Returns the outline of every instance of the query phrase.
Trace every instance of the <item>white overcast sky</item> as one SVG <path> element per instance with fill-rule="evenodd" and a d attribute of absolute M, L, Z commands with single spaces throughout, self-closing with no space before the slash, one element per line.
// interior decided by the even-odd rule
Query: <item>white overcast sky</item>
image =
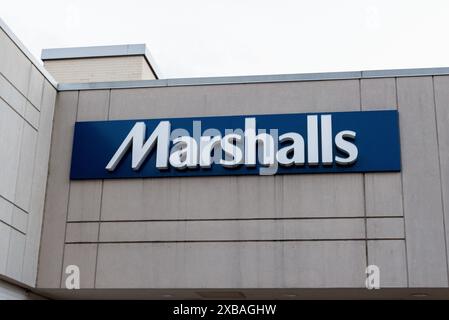
<path fill-rule="evenodd" d="M 140 43 L 146 43 L 164 78 L 264 74 L 298 73 L 428 67 L 449 67 L 449 0 L 309 0 L 117 0 L 0 0 L 0 16 L 36 57 L 40 57 L 41 48 Z"/>

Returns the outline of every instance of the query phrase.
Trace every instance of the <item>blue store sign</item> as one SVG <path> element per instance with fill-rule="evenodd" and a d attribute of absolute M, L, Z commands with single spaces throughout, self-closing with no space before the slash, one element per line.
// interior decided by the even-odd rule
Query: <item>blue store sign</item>
<path fill-rule="evenodd" d="M 398 116 L 397 110 L 379 111 L 257 115 L 159 119 L 77 122 L 75 128 L 70 179 L 92 179 L 199 176 L 297 174 L 306 173 L 386 172 L 401 170 Z"/>

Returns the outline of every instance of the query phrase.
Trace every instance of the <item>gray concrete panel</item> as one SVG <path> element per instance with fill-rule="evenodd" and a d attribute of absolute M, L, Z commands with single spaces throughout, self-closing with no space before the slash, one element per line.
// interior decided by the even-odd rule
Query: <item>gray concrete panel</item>
<path fill-rule="evenodd" d="M 95 278 L 95 272 L 97 252 L 97 244 L 70 244 L 66 245 L 65 244 L 64 259 L 62 275 L 61 288 L 66 288 L 66 280 L 69 274 L 65 273 L 67 266 L 71 265 L 75 265 L 79 268 L 80 282 L 80 289 L 90 288 L 94 288 Z"/>
<path fill-rule="evenodd" d="M 399 216 L 403 215 L 402 200 L 402 184 L 401 173 L 366 173 L 365 178 L 366 216 Z M 361 96 L 362 110 L 372 110 L 397 109 L 396 82 L 395 78 L 382 78 L 378 79 L 361 79 Z"/>
<path fill-rule="evenodd" d="M 6 199 L 2 197 L 0 197 L 0 221 L 7 225 L 11 225 L 12 223 L 12 212 L 14 205 Z"/>
<path fill-rule="evenodd" d="M 11 232 L 12 228 L 7 224 L 1 221 L 0 222 L 0 274 L 4 274 L 6 273 L 8 257 L 9 245 Z M 0 201 L 0 208 L 3 209 L 8 209 L 5 205 L 6 204 L 2 204 L 1 199 Z M 11 212 L 12 215 L 12 206 L 10 206 L 9 209 Z"/>
<path fill-rule="evenodd" d="M 90 222 L 88 223 L 67 223 L 66 238 L 66 243 L 72 243 L 89 242 L 94 243 L 98 242 L 99 238 L 99 222 Z M 136 231 L 131 231 L 134 232 Z"/>
<path fill-rule="evenodd" d="M 36 142 L 38 133 L 29 125 L 26 122 L 23 127 L 23 131 L 18 171 L 14 202 L 23 209 L 28 212 L 30 211 L 30 206 L 32 185 L 34 169 L 34 163 L 36 152 Z"/>
<path fill-rule="evenodd" d="M 111 95 L 110 119 L 129 119 L 171 117 L 193 117 L 198 116 L 285 113 L 316 112 L 360 110 L 360 99 L 358 81 L 354 80 L 341 81 L 307 82 L 269 84 L 224 85 L 218 86 L 181 87 L 112 90 Z"/>
<path fill-rule="evenodd" d="M 448 260 L 449 258 L 449 212 L 449 125 L 449 76 L 439 76 L 434 78 L 436 111 L 437 127 L 438 132 L 437 133 L 439 149 L 439 160 L 441 180 L 443 206 L 444 210 L 444 220 L 446 236 L 446 247 L 448 254 Z"/>
<path fill-rule="evenodd" d="M 0 138 L 0 150 L 3 150 L 0 154 L 0 162 L 2 165 L 2 170 L 0 170 L 0 195 L 11 201 L 15 199 L 16 184 L 18 172 L 21 147 L 21 139 L 23 131 L 23 128 L 25 124 L 22 118 L 2 100 L 0 100 Z"/>
<path fill-rule="evenodd" d="M 397 238 L 402 239 L 405 237 L 404 232 L 404 218 L 367 218 L 367 239 L 388 238 Z"/>
<path fill-rule="evenodd" d="M 22 281 L 30 286 L 35 286 L 38 268 L 38 260 L 41 236 L 44 206 L 44 202 L 46 191 L 49 162 L 51 140 L 51 136 L 53 127 L 53 119 L 56 95 L 56 91 L 50 82 L 45 81 L 41 105 L 40 128 L 38 133 L 34 165 L 33 180 L 31 190 L 30 210 L 31 214 L 29 215 L 24 261 Z"/>
<path fill-rule="evenodd" d="M 284 216 L 328 217 L 364 217 L 364 211 L 363 179 L 361 174 L 346 174 L 342 175 L 328 174 L 322 174 L 318 175 L 282 176 L 282 187 L 279 191 L 278 196 L 280 197 L 278 201 L 282 203 Z"/>
<path fill-rule="evenodd" d="M 379 267 L 380 275 L 380 288 L 402 288 L 407 287 L 407 273 L 405 245 L 405 240 L 370 240 L 368 243 L 368 263 L 376 265 Z"/>
<path fill-rule="evenodd" d="M 436 126 L 435 119 L 435 104 L 433 92 L 432 77 L 421 77 L 417 78 L 397 78 L 398 102 L 401 138 L 404 210 L 409 278 L 409 286 L 414 287 L 446 287 L 448 283 L 446 261 L 446 253 L 442 203 Z"/>
<path fill-rule="evenodd" d="M 71 181 L 68 215 L 68 221 L 85 221 L 100 220 L 100 214 L 102 187 L 102 180 L 94 180 L 92 181 Z M 79 99 L 77 117 L 77 121 L 86 121 L 105 120 L 108 118 L 109 102 L 109 90 L 104 91 L 92 91 L 80 92 Z"/>
<path fill-rule="evenodd" d="M 12 83 L 21 93 L 25 95 L 27 94 L 30 80 L 30 76 L 31 68 L 32 64 L 24 54 L 18 50 L 18 48 L 10 39 L 3 30 L 0 29 L 0 46 L 1 50 L 0 59 L 0 73 Z"/>
<path fill-rule="evenodd" d="M 154 241 L 223 241 L 278 240 L 358 239 L 365 239 L 365 224 L 363 219 L 292 219 L 270 220 L 248 220 L 182 221 L 159 221 L 137 222 L 102 222 L 100 230 L 100 242 L 131 242 Z M 93 223 L 68 224 L 73 231 L 72 242 L 91 241 L 97 233 Z"/>
<path fill-rule="evenodd" d="M 28 220 L 29 214 L 21 209 L 17 207 L 14 207 L 12 216 L 11 225 L 13 227 L 18 231 L 26 235 L 28 223 Z"/>
<path fill-rule="evenodd" d="M 325 288 L 360 287 L 364 286 L 366 260 L 365 259 L 365 241 L 332 241 L 294 242 L 195 243 L 153 243 L 131 244 L 100 244 L 98 253 L 97 288 L 281 288 L 305 288 L 316 287 Z"/>
<path fill-rule="evenodd" d="M 68 213 L 68 221 L 91 221 L 100 219 L 101 196 L 102 190 L 102 180 L 95 180 L 91 181 L 85 180 L 87 181 L 72 181 L 70 184 L 70 195 Z"/>
<path fill-rule="evenodd" d="M 26 235 L 15 230 L 16 229 L 11 229 L 9 244 L 8 257 L 7 262 L 6 275 L 11 278 L 20 280 L 22 276 L 23 264 L 25 245 L 26 239 Z"/>
<path fill-rule="evenodd" d="M 33 104 L 36 109 L 40 110 L 41 106 L 41 102 L 43 91 L 44 80 L 45 78 L 44 77 L 36 67 L 32 66 L 30 71 L 30 81 L 28 91 L 26 95 L 28 100 Z"/>
<path fill-rule="evenodd" d="M 25 106 L 27 102 L 26 97 L 12 85 L 4 76 L 0 74 L 0 98 L 3 100 L 19 114 L 24 117 L 25 111 Z"/>
<path fill-rule="evenodd" d="M 27 122 L 36 130 L 40 129 L 39 128 L 39 126 L 40 112 L 29 102 L 27 102 L 25 109 L 24 117 Z"/>
<path fill-rule="evenodd" d="M 69 173 L 74 126 L 76 115 L 78 99 L 78 92 L 70 92 L 58 95 L 56 103 L 54 119 L 54 124 L 52 136 L 52 144 L 47 188 L 45 212 L 43 224 L 43 230 L 39 263 L 39 267 L 38 286 L 46 288 L 52 288 L 60 287 L 60 282 L 65 235 L 65 228 L 67 216 L 69 193 Z"/>

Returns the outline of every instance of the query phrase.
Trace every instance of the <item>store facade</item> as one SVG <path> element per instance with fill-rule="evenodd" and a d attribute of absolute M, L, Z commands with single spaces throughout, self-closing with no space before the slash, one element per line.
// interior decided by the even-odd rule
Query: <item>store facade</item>
<path fill-rule="evenodd" d="M 45 173 L 42 204 L 42 230 L 38 228 L 35 275 L 24 284 L 39 295 L 51 298 L 148 298 L 152 299 L 245 298 L 251 299 L 332 298 L 409 298 L 423 296 L 438 298 L 448 296 L 448 280 L 449 154 L 449 68 L 187 79 L 159 79 L 155 71 L 153 80 L 58 83 L 54 89 L 54 104 L 49 103 L 52 125 L 47 138 L 47 170 L 33 168 L 34 175 Z M 366 269 L 370 265 L 378 266 L 380 290 L 368 290 Z M 73 274 L 73 265 L 79 270 L 80 289 L 68 290 Z M 175 142 L 184 143 L 184 156 L 173 156 Z M 16 280 L 21 287 L 22 279 L 3 273 L 6 281 Z M 217 147 L 231 150 L 217 158 Z M 51 76 L 41 74 L 44 84 Z"/>

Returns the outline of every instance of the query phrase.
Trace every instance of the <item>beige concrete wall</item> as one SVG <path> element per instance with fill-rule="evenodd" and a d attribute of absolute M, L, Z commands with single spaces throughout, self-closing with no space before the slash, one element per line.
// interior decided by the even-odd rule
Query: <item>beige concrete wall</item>
<path fill-rule="evenodd" d="M 446 243 L 448 211 L 446 202 L 448 182 L 443 173 L 448 160 L 447 133 L 449 78 L 442 76 L 299 82 L 142 88 L 59 92 L 56 110 L 38 284 L 40 288 L 62 288 L 66 277 L 62 270 L 70 263 L 81 267 L 81 288 L 111 289 L 116 288 L 180 289 L 345 288 L 364 288 L 366 264 L 377 264 L 381 270 L 381 286 L 385 288 L 448 288 Z M 69 173 L 74 121 L 91 120 L 142 119 L 163 117 L 369 110 L 398 107 L 400 115 L 401 146 L 403 169 L 400 173 L 336 174 L 265 176 L 69 181 Z"/>
<path fill-rule="evenodd" d="M 136 80 L 146 80 L 155 79 L 155 76 L 151 70 L 144 56 L 125 56 L 121 57 L 85 58 L 79 59 L 49 60 L 44 62 L 44 66 L 59 83 L 74 83 L 97 82 L 119 81 Z"/>
<path fill-rule="evenodd" d="M 0 186 L 0 277 L 6 280 L 10 279 L 31 287 L 35 287 L 45 193 L 54 107 L 56 94 L 56 90 L 2 28 L 0 28 Z M 9 292 L 18 292 L 9 290 L 2 280 L 0 284 L 0 297 L 4 297 Z"/>

